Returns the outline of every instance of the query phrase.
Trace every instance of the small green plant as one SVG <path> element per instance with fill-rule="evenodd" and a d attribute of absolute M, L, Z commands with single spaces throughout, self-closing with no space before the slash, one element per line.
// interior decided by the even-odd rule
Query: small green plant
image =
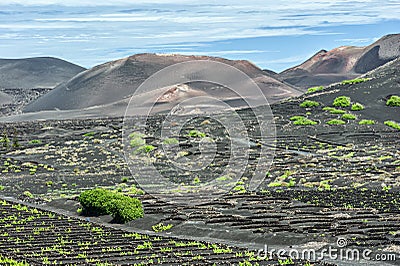
<path fill-rule="evenodd" d="M 149 153 L 155 149 L 156 149 L 156 147 L 152 145 L 145 145 L 141 146 L 135 150 L 135 153 L 138 154 Z"/>
<path fill-rule="evenodd" d="M 355 120 L 356 118 L 356 116 L 355 115 L 346 113 L 347 114 L 343 114 L 342 117 L 342 119 L 347 120 Z"/>
<path fill-rule="evenodd" d="M 313 107 L 317 107 L 321 104 L 315 101 L 310 100 L 306 100 L 304 101 L 300 104 L 300 107 L 305 108 Z"/>
<path fill-rule="evenodd" d="M 91 137 L 95 135 L 95 132 L 88 132 L 82 135 L 85 137 Z"/>
<path fill-rule="evenodd" d="M 341 83 L 342 85 L 353 84 L 361 83 L 372 79 L 370 78 L 358 78 L 354 79 L 348 80 L 343 80 Z"/>
<path fill-rule="evenodd" d="M 375 121 L 373 120 L 368 120 L 364 119 L 358 122 L 360 123 L 358 124 L 363 125 L 371 125 L 375 124 Z"/>
<path fill-rule="evenodd" d="M 96 189 L 89 190 L 81 193 L 78 199 L 83 208 L 83 213 L 96 215 L 109 214 L 114 217 L 114 221 L 123 223 L 139 218 L 143 217 L 143 210 L 141 202 L 138 199 L 129 197 L 117 192 L 110 191 L 105 189 L 98 188 Z"/>
<path fill-rule="evenodd" d="M 127 183 L 128 181 L 128 177 L 122 177 L 121 179 L 121 183 Z"/>
<path fill-rule="evenodd" d="M 398 106 L 396 107 L 400 106 L 400 97 L 395 95 L 393 95 L 387 100 L 386 104 L 387 106 L 391 106 L 393 107 Z"/>
<path fill-rule="evenodd" d="M 349 107 L 351 103 L 351 101 L 350 97 L 344 96 L 340 96 L 336 98 L 335 98 L 333 102 L 333 106 L 338 107 Z"/>
<path fill-rule="evenodd" d="M 354 111 L 359 111 L 364 109 L 364 106 L 362 104 L 358 103 L 354 103 L 353 105 L 352 103 L 351 110 Z"/>
<path fill-rule="evenodd" d="M 326 111 L 330 112 L 332 114 L 345 114 L 346 112 L 346 111 L 338 109 L 331 107 L 324 107 L 323 110 Z"/>
<path fill-rule="evenodd" d="M 400 124 L 395 122 L 396 121 L 385 121 L 384 124 L 395 129 L 400 130 Z"/>
<path fill-rule="evenodd" d="M 145 145 L 145 140 L 141 138 L 135 138 L 130 141 L 130 146 L 132 147 L 136 147 L 140 146 Z"/>
<path fill-rule="evenodd" d="M 341 125 L 346 124 L 346 122 L 342 120 L 338 119 L 331 119 L 333 120 L 329 120 L 327 123 L 327 124 L 332 125 Z"/>
<path fill-rule="evenodd" d="M 302 116 L 294 116 L 289 119 L 295 122 L 292 123 L 295 125 L 315 125 L 319 123 L 315 121 L 314 121 Z"/>
<path fill-rule="evenodd" d="M 159 223 L 157 224 L 152 226 L 153 231 L 156 232 L 161 232 L 169 230 L 174 226 L 171 224 L 164 225 L 163 223 Z"/>
<path fill-rule="evenodd" d="M 25 191 L 24 190 L 23 195 L 29 198 L 34 198 L 33 194 L 29 191 Z"/>
<path fill-rule="evenodd" d="M 199 177 L 195 177 L 193 180 L 193 184 L 199 184 L 201 182 Z"/>
<path fill-rule="evenodd" d="M 206 137 L 206 134 L 197 130 L 190 130 L 188 134 L 189 137 L 202 138 Z"/>
<path fill-rule="evenodd" d="M 315 86 L 317 87 L 312 87 L 307 89 L 307 93 L 311 93 L 323 90 L 325 89 L 324 86 Z"/>
<path fill-rule="evenodd" d="M 42 141 L 37 139 L 33 140 L 31 140 L 30 139 L 29 144 L 42 144 Z"/>
<path fill-rule="evenodd" d="M 166 138 L 165 140 L 164 138 L 163 144 L 169 145 L 178 144 L 179 144 L 179 143 L 178 139 L 174 138 Z"/>

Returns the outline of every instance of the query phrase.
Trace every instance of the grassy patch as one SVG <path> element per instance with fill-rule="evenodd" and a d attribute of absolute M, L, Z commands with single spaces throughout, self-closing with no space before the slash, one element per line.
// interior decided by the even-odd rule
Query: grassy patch
<path fill-rule="evenodd" d="M 385 121 L 384 124 L 395 129 L 400 130 L 400 124 L 394 121 Z"/>
<path fill-rule="evenodd" d="M 351 101 L 350 97 L 344 96 L 340 96 L 336 98 L 335 98 L 333 102 L 333 106 L 338 107 L 349 107 L 351 103 Z"/>
<path fill-rule="evenodd" d="M 346 111 L 338 109 L 331 107 L 324 107 L 323 109 L 324 111 L 328 111 L 332 114 L 345 114 L 346 112 Z"/>
<path fill-rule="evenodd" d="M 356 84 L 361 83 L 372 79 L 370 78 L 357 78 L 355 79 L 348 80 L 344 80 L 340 83 L 343 85 L 352 84 Z"/>
<path fill-rule="evenodd" d="M 352 111 L 359 111 L 364 109 L 364 106 L 363 105 L 359 103 L 356 103 L 352 105 L 351 108 Z"/>
<path fill-rule="evenodd" d="M 169 145 L 178 144 L 179 144 L 179 140 L 175 138 L 166 138 L 165 140 L 164 138 L 163 144 Z"/>
<path fill-rule="evenodd" d="M 389 106 L 395 107 L 396 106 L 400 106 L 400 97 L 395 95 L 392 96 L 387 100 L 386 105 Z"/>
<path fill-rule="evenodd" d="M 144 145 L 142 146 L 141 146 L 135 150 L 135 153 L 138 154 L 142 154 L 149 153 L 155 149 L 156 149 L 156 147 L 152 145 Z"/>
<path fill-rule="evenodd" d="M 347 120 L 355 120 L 356 118 L 356 116 L 355 115 L 346 113 L 347 114 L 343 114 L 342 117 L 342 119 Z"/>
<path fill-rule="evenodd" d="M 304 101 L 300 104 L 300 107 L 304 108 L 313 107 L 317 107 L 321 104 L 315 101 L 307 100 L 306 100 Z"/>
<path fill-rule="evenodd" d="M 315 86 L 317 87 L 312 87 L 307 89 L 307 93 L 312 93 L 326 89 L 323 87 L 325 86 Z"/>
<path fill-rule="evenodd" d="M 291 121 L 295 121 L 292 123 L 295 125 L 314 125 L 319 124 L 315 121 L 314 121 L 302 116 L 294 116 L 290 118 Z"/>
<path fill-rule="evenodd" d="M 187 134 L 189 137 L 202 138 L 206 137 L 206 134 L 197 130 L 190 130 L 188 134 Z"/>
<path fill-rule="evenodd" d="M 368 120 L 364 119 L 358 122 L 360 123 L 358 124 L 363 125 L 371 125 L 375 124 L 375 121 L 373 120 Z"/>
<path fill-rule="evenodd" d="M 342 125 L 346 123 L 345 121 L 338 119 L 331 119 L 333 120 L 329 120 L 327 123 L 327 124 L 332 125 Z"/>

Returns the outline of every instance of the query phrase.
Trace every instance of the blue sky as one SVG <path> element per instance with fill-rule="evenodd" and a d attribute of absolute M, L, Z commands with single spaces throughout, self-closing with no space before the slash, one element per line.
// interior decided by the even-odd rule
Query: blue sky
<path fill-rule="evenodd" d="M 386 34 L 400 32 L 400 0 L 366 0 L 362 1 L 322 0 L 317 1 L 293 0 L 262 1 L 258 0 L 213 1 L 207 0 L 202 1 L 194 0 L 190 1 L 144 0 L 131 1 L 125 0 L 110 1 L 68 0 L 61 1 L 43 0 L 14 0 L 8 1 L 0 0 L 0 58 L 16 58 L 42 56 L 55 56 L 88 67 L 137 53 L 149 52 L 162 53 L 200 54 L 224 57 L 231 59 L 248 59 L 263 68 L 280 71 L 300 63 L 321 49 L 330 49 L 343 45 L 365 46 Z"/>

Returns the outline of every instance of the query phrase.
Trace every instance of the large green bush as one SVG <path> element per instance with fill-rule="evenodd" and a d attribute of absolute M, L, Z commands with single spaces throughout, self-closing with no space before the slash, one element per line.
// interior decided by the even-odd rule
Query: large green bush
<path fill-rule="evenodd" d="M 351 102 L 351 101 L 350 97 L 344 96 L 340 96 L 336 98 L 335 97 L 333 104 L 333 106 L 338 107 L 346 107 L 350 106 Z"/>
<path fill-rule="evenodd" d="M 400 106 L 400 97 L 395 95 L 392 96 L 387 100 L 386 105 L 389 106 Z"/>
<path fill-rule="evenodd" d="M 108 214 L 113 217 L 115 222 L 124 223 L 139 218 L 143 217 L 143 210 L 141 202 L 138 199 L 123 195 L 123 194 L 100 188 L 89 190 L 81 193 L 78 199 L 83 208 L 82 214 L 93 215 L 101 215 Z"/>

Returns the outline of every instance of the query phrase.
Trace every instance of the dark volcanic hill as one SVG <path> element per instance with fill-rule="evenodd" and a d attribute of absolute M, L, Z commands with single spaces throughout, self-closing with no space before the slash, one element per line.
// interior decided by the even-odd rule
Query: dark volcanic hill
<path fill-rule="evenodd" d="M 68 80 L 84 70 L 85 68 L 57 58 L 47 57 L 36 57 L 38 58 L 14 59 L 0 59 L 0 88 L 52 88 L 63 82 Z"/>
<path fill-rule="evenodd" d="M 371 45 L 364 47 L 345 46 L 339 47 L 329 51 L 322 50 L 303 63 L 299 65 L 284 71 L 279 74 L 279 79 L 303 89 L 314 86 L 327 85 L 347 79 L 351 79 L 374 69 L 400 56 L 400 34 L 391 34 L 383 37 Z"/>
<path fill-rule="evenodd" d="M 292 96 L 299 95 L 299 91 L 283 83 L 268 75 L 250 62 L 242 60 L 236 61 L 213 57 L 201 56 L 167 55 L 151 54 L 139 54 L 100 65 L 79 74 L 68 82 L 60 85 L 50 92 L 33 102 L 25 108 L 25 112 L 33 112 L 37 111 L 58 109 L 63 110 L 78 109 L 115 103 L 120 101 L 132 95 L 140 84 L 153 74 L 166 67 L 177 63 L 194 60 L 213 60 L 231 65 L 241 70 L 255 80 L 270 102 L 275 102 Z"/>

